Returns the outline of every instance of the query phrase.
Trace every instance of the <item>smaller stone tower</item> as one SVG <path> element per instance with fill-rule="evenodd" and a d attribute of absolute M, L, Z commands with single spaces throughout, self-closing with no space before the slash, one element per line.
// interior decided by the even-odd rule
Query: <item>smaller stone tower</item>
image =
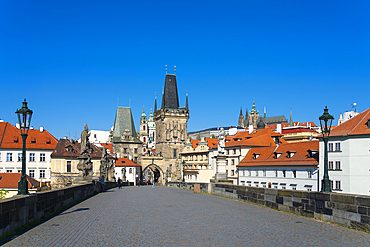
<path fill-rule="evenodd" d="M 147 152 L 148 148 L 148 129 L 148 125 L 147 118 L 145 113 L 144 106 L 143 107 L 143 111 L 140 120 L 140 134 L 139 132 L 140 139 L 142 142 L 143 143 L 142 148 L 142 154 L 144 154 Z"/>

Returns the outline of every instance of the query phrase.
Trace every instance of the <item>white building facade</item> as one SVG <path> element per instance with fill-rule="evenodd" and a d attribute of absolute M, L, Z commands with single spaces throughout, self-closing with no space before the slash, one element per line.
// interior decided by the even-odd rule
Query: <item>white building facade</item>
<path fill-rule="evenodd" d="M 370 112 L 370 108 L 365 111 L 344 122 L 332 130 L 329 137 L 328 148 L 328 170 L 329 178 L 332 183 L 332 192 L 345 193 L 366 195 L 370 195 Z M 320 138 L 320 189 L 324 171 L 324 142 Z"/>

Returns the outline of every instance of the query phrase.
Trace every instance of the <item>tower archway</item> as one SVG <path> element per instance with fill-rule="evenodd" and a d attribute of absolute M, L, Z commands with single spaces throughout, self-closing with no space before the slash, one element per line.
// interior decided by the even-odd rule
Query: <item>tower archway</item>
<path fill-rule="evenodd" d="M 165 175 L 163 171 L 158 165 L 154 164 L 149 164 L 151 165 L 148 165 L 143 169 L 142 174 L 143 179 L 150 182 L 151 184 L 153 181 L 153 177 L 155 181 L 163 185 L 165 182 Z"/>

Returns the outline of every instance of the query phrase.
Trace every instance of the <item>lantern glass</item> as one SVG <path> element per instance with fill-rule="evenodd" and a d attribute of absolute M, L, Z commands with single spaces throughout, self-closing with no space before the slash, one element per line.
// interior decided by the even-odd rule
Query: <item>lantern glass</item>
<path fill-rule="evenodd" d="M 27 105 L 26 99 L 25 98 L 22 107 L 22 108 L 17 110 L 16 113 L 18 117 L 19 125 L 20 125 L 21 133 L 27 133 L 30 127 L 31 118 L 33 113 L 33 111 L 28 108 Z"/>

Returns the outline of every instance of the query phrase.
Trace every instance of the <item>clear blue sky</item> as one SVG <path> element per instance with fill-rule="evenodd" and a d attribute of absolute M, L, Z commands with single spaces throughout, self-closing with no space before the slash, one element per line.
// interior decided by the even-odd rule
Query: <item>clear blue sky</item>
<path fill-rule="evenodd" d="M 326 104 L 336 123 L 340 113 L 351 109 L 350 103 L 357 102 L 359 112 L 369 108 L 370 70 L 370 1 L 160 1 L 85 1 L 13 1 L 1 0 L 0 8 L 0 118 L 13 124 L 17 121 L 15 112 L 25 97 L 34 113 L 31 124 L 36 128 L 42 126 L 58 138 L 65 136 L 78 138 L 86 122 L 90 129 L 109 130 L 114 122 L 118 98 L 120 106 L 128 106 L 130 98 L 136 127 L 144 105 L 148 116 L 150 108 L 154 108 L 154 93 L 157 92 L 159 102 L 167 64 L 169 73 L 177 65 L 177 77 L 180 105 L 185 106 L 185 90 L 189 91 L 190 118 L 188 124 L 188 132 L 211 127 L 237 125 L 240 108 L 251 110 L 253 98 L 260 113 L 266 107 L 268 116 L 284 115 L 289 119 L 290 109 L 292 105 L 294 121 L 315 121 L 318 125 L 318 119 Z"/>

